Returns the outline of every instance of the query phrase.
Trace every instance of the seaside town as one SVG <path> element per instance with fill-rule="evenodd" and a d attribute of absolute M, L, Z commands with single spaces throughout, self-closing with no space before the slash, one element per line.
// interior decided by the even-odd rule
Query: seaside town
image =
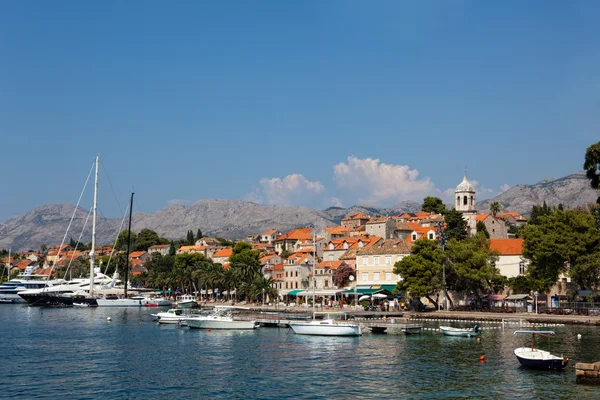
<path fill-rule="evenodd" d="M 158 236 L 153 230 L 145 229 L 138 233 L 132 232 L 127 246 L 127 231 L 121 232 L 114 245 L 95 246 L 96 265 L 100 271 L 109 275 L 118 271 L 121 278 L 129 272 L 130 290 L 156 288 L 166 296 L 191 295 L 199 302 L 283 304 L 290 306 L 307 306 L 314 301 L 324 309 L 357 306 L 384 311 L 397 310 L 473 310 L 558 312 L 577 299 L 591 298 L 593 285 L 599 279 L 573 265 L 569 271 L 548 263 L 529 268 L 531 259 L 544 251 L 539 232 L 552 227 L 553 219 L 587 218 L 591 239 L 581 235 L 575 239 L 584 250 L 592 248 L 597 241 L 592 232 L 595 228 L 593 216 L 584 210 L 563 211 L 560 207 L 553 209 L 545 205 L 535 206 L 529 219 L 518 213 L 503 210 L 495 201 L 486 212 L 476 210 L 476 192 L 466 175 L 456 188 L 454 209 L 448 210 L 439 198 L 425 198 L 421 212 L 382 217 L 359 213 L 345 217 L 339 226 L 323 228 L 303 227 L 286 232 L 271 229 L 234 242 L 224 238 L 204 237 L 200 231 L 188 231 L 186 239 L 175 242 Z M 25 275 L 53 278 L 83 278 L 89 276 L 89 249 L 71 239 L 71 244 L 43 246 L 39 250 L 7 255 L 1 260 L 5 268 L 4 280 Z M 570 232 L 555 231 L 556 235 L 573 236 Z M 528 252 L 523 246 L 529 239 Z M 131 251 L 125 260 L 126 248 Z"/>

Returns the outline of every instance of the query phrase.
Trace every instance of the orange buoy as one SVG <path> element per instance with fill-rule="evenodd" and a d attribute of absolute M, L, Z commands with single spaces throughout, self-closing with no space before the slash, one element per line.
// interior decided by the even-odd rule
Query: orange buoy
<path fill-rule="evenodd" d="M 485 355 L 481 355 L 479 359 L 482 363 L 483 362 L 485 361 Z"/>
<path fill-rule="evenodd" d="M 206 331 L 211 332 L 211 329 L 210 328 Z"/>
<path fill-rule="evenodd" d="M 180 326 L 178 325 L 176 325 L 176 329 L 179 329 Z"/>
<path fill-rule="evenodd" d="M 478 336 L 476 340 L 479 344 L 481 342 L 481 338 L 479 337 Z"/>

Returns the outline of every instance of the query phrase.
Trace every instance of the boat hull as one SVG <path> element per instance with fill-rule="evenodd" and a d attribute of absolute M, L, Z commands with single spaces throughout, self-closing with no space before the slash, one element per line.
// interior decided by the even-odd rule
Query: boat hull
<path fill-rule="evenodd" d="M 181 302 L 177 302 L 177 307 L 183 309 L 191 308 L 195 308 L 197 305 L 198 304 L 194 301 L 179 301 Z"/>
<path fill-rule="evenodd" d="M 97 306 L 100 307 L 143 307 L 146 302 L 140 299 L 131 299 L 125 298 L 127 299 L 96 299 Z"/>
<path fill-rule="evenodd" d="M 257 328 L 257 324 L 256 321 L 244 321 L 228 320 L 224 320 L 205 318 L 187 318 L 186 321 L 189 328 L 198 329 L 231 330 L 252 330 Z"/>
<path fill-rule="evenodd" d="M 327 336 L 359 336 L 362 335 L 360 325 L 344 324 L 338 324 L 314 323 L 310 322 L 306 323 L 296 322 L 291 322 L 289 325 L 295 334 L 304 335 Z"/>
<path fill-rule="evenodd" d="M 555 356 L 546 351 L 537 349 L 533 350 L 528 347 L 523 347 L 521 348 L 517 348 L 514 352 L 519 362 L 523 367 L 531 369 L 548 370 L 563 370 L 567 365 L 569 360 L 565 357 L 561 357 Z"/>
<path fill-rule="evenodd" d="M 19 296 L 23 298 L 30 306 L 51 307 L 68 307 L 73 306 L 73 298 L 71 297 L 61 296 L 53 294 L 47 293 L 33 293 L 31 294 L 20 294 Z"/>
<path fill-rule="evenodd" d="M 474 337 L 480 335 L 481 331 L 477 329 L 473 328 L 456 328 L 450 327 L 440 326 L 440 329 L 444 335 L 448 336 L 461 337 Z"/>

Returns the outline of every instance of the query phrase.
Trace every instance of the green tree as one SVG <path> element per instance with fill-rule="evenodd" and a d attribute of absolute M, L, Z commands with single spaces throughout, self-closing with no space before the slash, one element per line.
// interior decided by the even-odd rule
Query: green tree
<path fill-rule="evenodd" d="M 494 218 L 500 212 L 501 208 L 500 204 L 496 201 L 495 201 L 490 204 L 490 212 Z"/>
<path fill-rule="evenodd" d="M 193 230 L 188 230 L 187 234 L 186 243 L 189 245 L 193 245 L 195 244 L 194 235 L 192 231 Z"/>
<path fill-rule="evenodd" d="M 232 248 L 232 254 L 229 258 L 231 278 L 230 280 L 234 280 L 236 283 L 236 289 L 239 288 L 248 295 L 249 285 L 256 277 L 258 275 L 262 276 L 260 262 L 260 251 L 254 250 L 250 244 L 243 242 L 239 242 Z"/>
<path fill-rule="evenodd" d="M 446 226 L 444 231 L 448 240 L 452 239 L 461 240 L 468 238 L 468 225 L 464 218 L 462 212 L 455 210 L 448 210 L 444 215 Z"/>
<path fill-rule="evenodd" d="M 175 256 L 176 255 L 176 251 L 174 242 L 172 241 L 171 240 L 168 254 L 171 256 Z"/>
<path fill-rule="evenodd" d="M 72 237 L 71 237 L 69 242 L 69 246 L 70 248 L 75 249 L 77 246 L 77 241 L 76 243 Z"/>
<path fill-rule="evenodd" d="M 425 198 L 421 208 L 421 210 L 425 212 L 442 214 L 446 212 L 446 207 L 440 198 L 430 196 Z"/>
<path fill-rule="evenodd" d="M 537 223 L 539 217 L 546 215 L 549 215 L 552 211 L 552 209 L 548 206 L 547 205 L 545 201 L 544 201 L 542 205 L 534 205 L 532 208 L 531 215 L 528 222 L 529 225 L 533 225 Z"/>
<path fill-rule="evenodd" d="M 476 225 L 476 229 L 478 233 L 480 232 L 484 234 L 486 238 L 490 239 L 490 235 L 484 222 L 482 221 L 478 221 Z"/>
<path fill-rule="evenodd" d="M 173 273 L 175 262 L 175 257 L 170 255 L 165 256 L 155 252 L 145 263 L 146 268 L 149 270 L 146 278 L 146 282 L 149 286 L 159 288 L 163 290 L 163 294 L 172 285 L 174 281 L 172 273 Z"/>
<path fill-rule="evenodd" d="M 548 215 L 542 215 L 538 217 L 535 224 L 528 224 L 523 230 L 524 245 L 523 256 L 532 261 L 527 271 L 534 284 L 536 290 L 546 291 L 556 283 L 560 274 L 567 272 L 581 286 L 592 289 L 595 284 L 598 275 L 594 270 L 593 262 L 597 259 L 600 243 L 600 236 L 596 228 L 596 221 L 592 215 L 581 210 L 564 210 L 549 210 Z"/>
<path fill-rule="evenodd" d="M 592 145 L 587 148 L 585 156 L 585 160 L 583 168 L 586 172 L 586 176 L 589 180 L 592 188 L 597 190 L 600 186 L 600 142 Z M 600 204 L 600 197 L 597 198 L 597 204 Z"/>
<path fill-rule="evenodd" d="M 497 252 L 490 249 L 488 240 L 483 233 L 479 233 L 471 238 L 460 240 L 452 239 L 447 243 L 446 250 L 447 261 L 446 276 L 446 282 L 448 288 L 474 296 L 479 299 L 484 294 L 494 293 L 498 288 L 498 284 L 503 282 L 501 275 L 494 265 L 498 258 Z"/>
<path fill-rule="evenodd" d="M 199 228 L 197 231 L 196 238 L 196 240 L 201 239 L 203 236 L 202 232 Z"/>
<path fill-rule="evenodd" d="M 160 244 L 161 240 L 156 232 L 152 230 L 144 228 L 137 234 L 136 239 L 134 243 L 133 250 L 136 251 L 145 251 L 151 246 L 155 245 Z"/>
<path fill-rule="evenodd" d="M 507 284 L 512 291 L 516 294 L 527 294 L 534 290 L 535 285 L 532 281 L 529 276 L 525 275 L 519 275 L 514 277 L 508 278 Z"/>
<path fill-rule="evenodd" d="M 40 251 L 43 255 L 45 253 L 47 249 L 47 245 L 43 243 L 43 244 L 40 245 Z"/>
<path fill-rule="evenodd" d="M 115 247 L 116 250 L 127 250 L 127 246 L 128 230 L 123 230 L 118 235 Z M 130 241 L 131 239 L 131 245 L 135 244 L 137 239 L 137 237 L 136 233 L 132 231 L 131 234 Z M 130 250 L 133 249 L 133 246 L 130 246 Z"/>
<path fill-rule="evenodd" d="M 444 253 L 435 241 L 423 239 L 415 242 L 411 250 L 411 255 L 405 257 L 394 264 L 394 273 L 402 277 L 395 287 L 399 291 L 406 291 L 410 298 L 417 298 L 425 297 L 438 308 L 438 301 L 432 297 L 433 295 L 443 289 L 442 268 L 445 258 Z"/>

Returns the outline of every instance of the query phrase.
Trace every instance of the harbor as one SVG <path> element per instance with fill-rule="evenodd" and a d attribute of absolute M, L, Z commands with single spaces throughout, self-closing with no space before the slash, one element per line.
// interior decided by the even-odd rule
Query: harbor
<path fill-rule="evenodd" d="M 388 334 L 371 334 L 367 329 L 361 337 L 326 337 L 294 335 L 289 328 L 263 328 L 247 331 L 196 330 L 174 325 L 161 325 L 152 320 L 152 308 L 39 308 L 24 306 L 0 306 L 0 333 L 4 339 L 4 365 L 9 366 L 2 376 L 6 398 L 59 398 L 68 381 L 70 398 L 138 399 L 183 397 L 190 398 L 301 398 L 305 399 L 346 398 L 387 398 L 394 397 L 439 399 L 454 398 L 562 398 L 595 399 L 600 397 L 600 387 L 576 384 L 575 363 L 580 362 L 592 363 L 600 360 L 600 340 L 595 326 L 567 324 L 553 328 L 557 337 L 539 339 L 539 345 L 554 353 L 568 355 L 572 363 L 563 372 L 533 371 L 521 368 L 513 353 L 514 349 L 528 343 L 527 339 L 512 334 L 518 327 L 515 323 L 502 329 L 489 329 L 494 323 L 484 325 L 480 340 L 445 336 L 435 329 L 442 325 L 469 327 L 474 323 L 429 320 L 420 322 L 426 329 L 418 335 Z M 360 321 L 365 326 L 376 320 Z M 479 361 L 483 353 L 486 361 Z M 453 384 L 460 379 L 461 386 Z"/>

